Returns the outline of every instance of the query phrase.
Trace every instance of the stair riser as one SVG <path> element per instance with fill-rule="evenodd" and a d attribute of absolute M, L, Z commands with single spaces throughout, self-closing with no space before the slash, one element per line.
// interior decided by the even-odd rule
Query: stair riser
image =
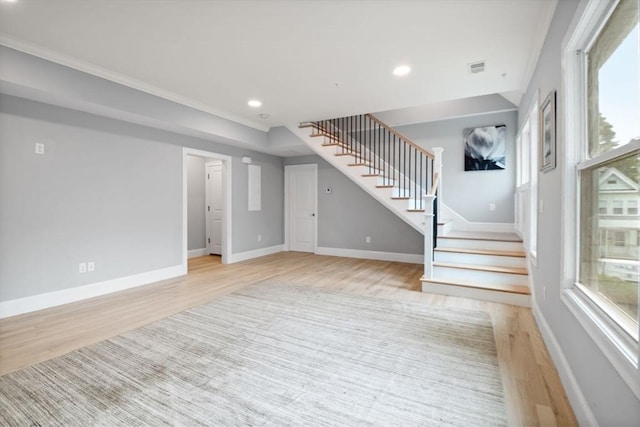
<path fill-rule="evenodd" d="M 439 236 L 443 236 L 445 235 L 452 230 L 453 224 L 452 222 L 447 222 L 443 224 L 438 224 L 438 234 Z"/>
<path fill-rule="evenodd" d="M 434 279 L 440 278 L 451 281 L 458 280 L 486 284 L 494 284 L 517 285 L 528 286 L 528 276 L 508 273 L 495 272 L 457 268 L 434 266 L 433 275 Z"/>
<path fill-rule="evenodd" d="M 531 300 L 529 295 L 516 294 L 507 292 L 491 290 L 479 289 L 436 283 L 422 282 L 422 292 L 460 297 L 499 303 L 515 305 L 526 307 L 530 307 Z"/>
<path fill-rule="evenodd" d="M 441 262 L 461 264 L 468 264 L 494 266 L 513 267 L 526 268 L 526 259 L 521 257 L 501 256 L 497 255 L 475 254 L 461 253 L 441 252 L 435 251 L 435 261 Z"/>
<path fill-rule="evenodd" d="M 506 251 L 522 251 L 523 247 L 521 242 L 498 241 L 488 240 L 457 239 L 439 238 L 437 241 L 437 246 L 444 248 L 456 248 L 479 249 L 497 250 Z"/>

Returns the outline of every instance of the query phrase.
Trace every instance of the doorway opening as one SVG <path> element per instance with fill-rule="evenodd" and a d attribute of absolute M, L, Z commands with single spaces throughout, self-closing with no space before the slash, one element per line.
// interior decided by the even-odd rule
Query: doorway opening
<path fill-rule="evenodd" d="M 231 201 L 231 175 L 232 158 L 223 154 L 188 148 L 183 148 L 183 265 L 188 266 L 188 258 L 212 254 L 220 255 L 222 264 L 228 263 L 229 256 L 232 252 Z"/>

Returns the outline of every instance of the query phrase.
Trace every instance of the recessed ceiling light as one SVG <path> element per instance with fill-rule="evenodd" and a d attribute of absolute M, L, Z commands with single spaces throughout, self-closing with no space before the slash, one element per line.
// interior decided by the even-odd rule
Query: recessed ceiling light
<path fill-rule="evenodd" d="M 396 76 L 404 76 L 410 73 L 412 68 L 407 65 L 399 65 L 401 66 L 397 66 L 393 71 L 393 74 Z"/>
<path fill-rule="evenodd" d="M 252 99 L 248 101 L 248 105 L 253 108 L 259 108 L 262 104 L 262 102 L 258 100 L 254 99 Z"/>
<path fill-rule="evenodd" d="M 12 3 L 17 2 L 17 0 L 0 0 L 4 3 Z"/>

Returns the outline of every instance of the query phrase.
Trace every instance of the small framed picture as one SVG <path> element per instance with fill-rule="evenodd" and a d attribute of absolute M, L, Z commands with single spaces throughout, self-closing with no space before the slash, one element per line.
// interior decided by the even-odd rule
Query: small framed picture
<path fill-rule="evenodd" d="M 545 172 L 554 169 L 556 165 L 556 90 L 550 92 L 540 107 L 540 113 L 539 122 L 540 126 L 539 137 L 539 147 L 540 171 Z"/>

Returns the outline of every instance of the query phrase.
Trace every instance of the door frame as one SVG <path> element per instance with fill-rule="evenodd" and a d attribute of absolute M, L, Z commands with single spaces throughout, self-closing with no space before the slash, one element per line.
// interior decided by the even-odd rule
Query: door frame
<path fill-rule="evenodd" d="M 221 263 L 226 264 L 231 263 L 232 245 L 232 214 L 231 210 L 232 206 L 231 200 L 232 190 L 232 157 L 227 155 L 201 150 L 183 147 L 183 159 L 182 166 L 183 178 L 182 187 L 183 195 L 182 256 L 182 260 L 184 271 L 187 272 L 188 260 L 188 193 L 187 164 L 188 156 L 202 157 L 206 159 L 222 161 L 223 199 L 223 207 L 224 213 L 222 231 L 222 246 Z"/>
<path fill-rule="evenodd" d="M 314 210 L 315 214 L 314 227 L 314 238 L 313 253 L 317 253 L 318 249 L 318 171 L 317 164 L 313 163 L 314 164 L 285 165 L 284 200 L 284 221 L 284 232 L 285 236 L 283 248 L 285 252 L 290 250 L 290 228 L 292 224 L 291 217 L 292 200 L 291 195 L 290 180 L 292 171 L 312 171 L 315 183 L 314 190 Z"/>

